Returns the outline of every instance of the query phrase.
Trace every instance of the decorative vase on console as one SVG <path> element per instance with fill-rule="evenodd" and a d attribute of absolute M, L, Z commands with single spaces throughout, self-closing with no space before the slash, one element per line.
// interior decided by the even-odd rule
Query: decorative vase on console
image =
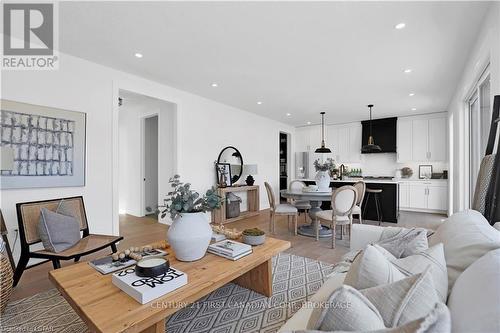
<path fill-rule="evenodd" d="M 157 211 L 163 219 L 168 213 L 173 221 L 167 232 L 167 239 L 173 250 L 176 258 L 181 261 L 193 261 L 201 259 L 205 254 L 208 248 L 212 235 L 212 230 L 206 217 L 205 213 L 221 207 L 222 199 L 217 193 L 214 188 L 208 189 L 202 197 L 198 192 L 191 190 L 191 184 L 187 183 L 181 183 L 179 174 L 169 179 L 172 189 L 168 194 L 165 200 L 165 205 L 158 207 L 163 209 Z"/>
<path fill-rule="evenodd" d="M 330 171 L 335 169 L 335 164 L 333 158 L 329 158 L 323 163 L 318 159 L 314 162 L 314 166 L 317 173 L 315 177 L 316 184 L 318 187 L 318 191 L 328 191 L 330 186 Z"/>

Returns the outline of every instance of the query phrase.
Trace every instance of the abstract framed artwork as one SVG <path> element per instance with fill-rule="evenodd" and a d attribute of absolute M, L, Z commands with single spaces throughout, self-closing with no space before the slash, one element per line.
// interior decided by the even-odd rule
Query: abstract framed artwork
<path fill-rule="evenodd" d="M 37 188 L 42 187 L 76 187 L 85 185 L 86 123 L 86 114 L 84 113 L 6 100 L 1 100 L 0 127 L 0 143 L 1 157 L 0 184 L 1 189 Z"/>

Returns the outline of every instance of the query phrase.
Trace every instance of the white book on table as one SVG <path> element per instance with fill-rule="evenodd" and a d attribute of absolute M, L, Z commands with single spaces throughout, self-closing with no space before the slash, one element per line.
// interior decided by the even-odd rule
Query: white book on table
<path fill-rule="evenodd" d="M 188 280 L 187 274 L 171 267 L 166 273 L 155 277 L 140 277 L 135 274 L 135 268 L 133 267 L 112 274 L 112 283 L 140 303 L 144 304 L 175 290 L 187 284 Z"/>
<path fill-rule="evenodd" d="M 248 251 L 238 255 L 234 257 L 226 255 L 222 253 L 214 251 L 210 249 L 209 248 L 207 252 L 220 256 L 227 259 L 235 261 L 239 259 L 252 253 L 252 251 L 251 249 Z"/>
<path fill-rule="evenodd" d="M 222 240 L 224 241 L 217 242 L 209 245 L 209 250 L 219 253 L 224 254 L 230 257 L 235 257 L 252 250 L 252 247 L 250 245 L 235 241 L 231 240 Z"/>

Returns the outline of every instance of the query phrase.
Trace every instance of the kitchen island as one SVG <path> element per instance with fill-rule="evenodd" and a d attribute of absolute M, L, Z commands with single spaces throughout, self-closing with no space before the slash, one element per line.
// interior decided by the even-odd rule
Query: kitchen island
<path fill-rule="evenodd" d="M 346 185 L 352 185 L 356 182 L 362 180 L 366 183 L 367 188 L 374 189 L 382 189 L 382 193 L 379 194 L 382 213 L 382 221 L 386 222 L 397 223 L 399 215 L 399 201 L 398 180 L 392 179 L 378 179 L 346 178 L 342 180 L 331 180 L 330 185 L 331 188 L 337 188 Z M 362 206 L 362 210 L 366 212 L 363 215 L 363 219 L 377 221 L 377 213 L 373 197 L 372 195 L 368 203 L 366 194 Z M 311 179 L 297 179 L 309 185 L 315 185 L 315 180 Z M 326 210 L 331 209 L 331 204 L 328 202 L 322 202 L 321 209 Z"/>

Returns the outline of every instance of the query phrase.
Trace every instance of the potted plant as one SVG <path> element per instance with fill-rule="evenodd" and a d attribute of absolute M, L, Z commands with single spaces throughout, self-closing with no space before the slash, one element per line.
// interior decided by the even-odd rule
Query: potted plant
<path fill-rule="evenodd" d="M 265 241 L 265 232 L 257 228 L 253 228 L 251 229 L 245 229 L 242 233 L 242 241 L 247 244 L 252 245 L 260 245 L 264 243 Z"/>
<path fill-rule="evenodd" d="M 315 179 L 319 191 L 328 191 L 330 184 L 330 176 L 329 172 L 336 168 L 333 158 L 327 158 L 325 162 L 321 163 L 319 159 L 315 160 L 314 165 L 315 169 L 317 172 Z"/>
<path fill-rule="evenodd" d="M 178 174 L 168 180 L 172 187 L 172 191 L 168 193 L 163 205 L 158 207 L 163 209 L 158 211 L 163 219 L 169 213 L 173 222 L 167 233 L 167 238 L 175 253 L 177 259 L 183 261 L 193 261 L 201 259 L 205 254 L 210 242 L 212 234 L 212 230 L 204 213 L 221 207 L 222 198 L 219 196 L 214 188 L 209 189 L 202 197 L 198 192 L 191 189 L 191 183 L 182 183 Z"/>

